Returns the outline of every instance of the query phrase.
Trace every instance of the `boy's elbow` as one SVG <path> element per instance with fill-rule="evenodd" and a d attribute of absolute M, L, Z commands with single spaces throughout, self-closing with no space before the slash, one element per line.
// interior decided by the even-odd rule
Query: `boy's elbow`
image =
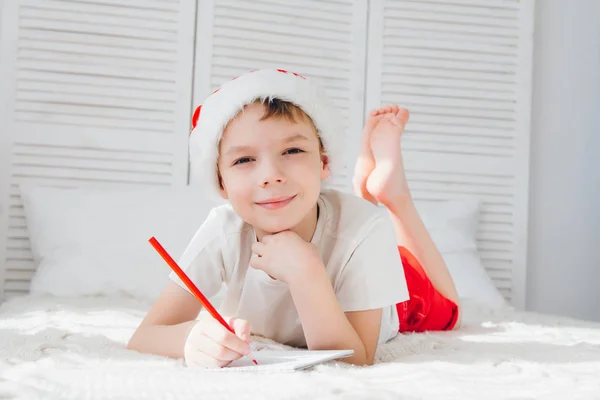
<path fill-rule="evenodd" d="M 350 358 L 350 363 L 359 366 L 372 366 L 375 362 L 375 353 L 373 350 L 372 354 L 368 352 L 366 348 L 364 349 L 360 349 L 364 351 L 362 351 L 356 352 L 354 357 Z"/>
<path fill-rule="evenodd" d="M 139 333 L 140 328 L 138 327 L 134 333 L 132 335 L 127 343 L 126 348 L 128 350 L 139 351 Z"/>
<path fill-rule="evenodd" d="M 340 359 L 337 361 L 340 361 L 349 364 L 361 367 L 371 366 L 375 363 L 373 359 L 367 359 L 363 357 L 358 357 L 354 356 L 356 357 Z"/>
<path fill-rule="evenodd" d="M 359 363 L 357 363 L 358 365 L 363 366 L 370 366 L 374 365 L 375 361 L 375 358 L 373 354 L 372 356 L 367 356 L 361 359 Z"/>
<path fill-rule="evenodd" d="M 375 354 L 376 348 L 371 355 L 368 351 L 365 356 L 365 366 L 372 366 L 375 362 Z"/>
<path fill-rule="evenodd" d="M 134 340 L 135 334 L 129 339 L 129 340 L 126 345 L 126 349 L 129 350 L 137 350 L 135 344 Z"/>

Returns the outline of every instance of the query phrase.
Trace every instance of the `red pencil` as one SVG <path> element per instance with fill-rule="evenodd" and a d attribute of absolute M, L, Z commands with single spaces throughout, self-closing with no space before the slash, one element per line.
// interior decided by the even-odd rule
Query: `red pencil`
<path fill-rule="evenodd" d="M 150 243 L 162 257 L 165 261 L 186 285 L 202 305 L 203 307 L 207 309 L 210 314 L 226 328 L 235 335 L 235 331 L 233 329 L 222 317 L 209 301 L 183 271 L 155 238 L 151 237 L 149 240 Z M 255 359 L 251 360 L 257 365 L 258 365 Z"/>

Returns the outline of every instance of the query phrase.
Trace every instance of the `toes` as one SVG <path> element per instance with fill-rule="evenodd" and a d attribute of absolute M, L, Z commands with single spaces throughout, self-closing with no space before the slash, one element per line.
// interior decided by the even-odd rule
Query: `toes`
<path fill-rule="evenodd" d="M 390 111 L 385 113 L 380 116 L 381 120 L 386 120 L 394 125 L 404 126 L 408 121 L 410 117 L 410 113 L 407 109 L 398 107 L 397 105 L 392 105 L 394 106 L 389 106 L 385 109 L 389 109 Z"/>
<path fill-rule="evenodd" d="M 400 111 L 402 110 L 398 105 L 394 104 L 392 105 L 383 106 L 379 108 L 372 111 L 370 115 L 373 116 L 390 113 L 396 114 Z"/>
<path fill-rule="evenodd" d="M 389 106 L 383 106 L 374 111 L 374 115 L 380 115 L 389 113 L 391 111 L 391 107 Z"/>
<path fill-rule="evenodd" d="M 404 108 L 400 108 L 397 113 L 396 111 L 396 116 L 400 122 L 401 124 L 405 125 L 408 121 L 410 117 L 410 114 L 408 110 Z"/>
<path fill-rule="evenodd" d="M 394 114 L 390 113 L 386 113 L 381 119 L 378 124 L 379 125 L 385 125 L 386 123 L 390 123 L 396 125 L 396 117 Z"/>

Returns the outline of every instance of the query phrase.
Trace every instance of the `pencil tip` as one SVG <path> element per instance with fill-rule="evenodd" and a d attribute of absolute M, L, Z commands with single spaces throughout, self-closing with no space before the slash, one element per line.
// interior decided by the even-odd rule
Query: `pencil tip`
<path fill-rule="evenodd" d="M 255 365 L 258 365 L 257 361 L 254 359 L 252 360 Z"/>

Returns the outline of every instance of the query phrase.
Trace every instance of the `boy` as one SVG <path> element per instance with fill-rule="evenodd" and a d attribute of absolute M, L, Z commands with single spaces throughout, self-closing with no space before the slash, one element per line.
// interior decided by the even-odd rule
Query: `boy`
<path fill-rule="evenodd" d="M 208 298 L 216 294 L 223 283 L 227 283 L 227 294 L 222 309 L 237 334 L 232 334 L 209 316 L 197 318 L 201 307 L 175 274 L 129 342 L 129 348 L 172 357 L 184 357 L 187 364 L 221 368 L 250 352 L 250 332 L 290 345 L 312 349 L 354 349 L 354 356 L 343 361 L 360 365 L 372 365 L 377 346 L 396 336 L 399 331 L 445 330 L 456 328 L 459 317 L 459 297 L 445 265 L 416 211 L 404 176 L 400 147 L 400 137 L 408 118 L 408 112 L 395 106 L 385 107 L 371 113 L 364 129 L 360 156 L 355 168 L 354 186 L 358 197 L 321 187 L 339 158 L 334 152 L 342 148 L 334 114 L 322 94 L 305 77 L 282 70 L 259 70 L 236 78 L 213 93 L 194 115 L 190 153 L 193 172 L 207 190 L 219 195 L 230 203 L 214 209 L 195 235 L 182 257 L 180 265 Z M 389 218 L 375 206 L 379 202 L 386 207 Z"/>

